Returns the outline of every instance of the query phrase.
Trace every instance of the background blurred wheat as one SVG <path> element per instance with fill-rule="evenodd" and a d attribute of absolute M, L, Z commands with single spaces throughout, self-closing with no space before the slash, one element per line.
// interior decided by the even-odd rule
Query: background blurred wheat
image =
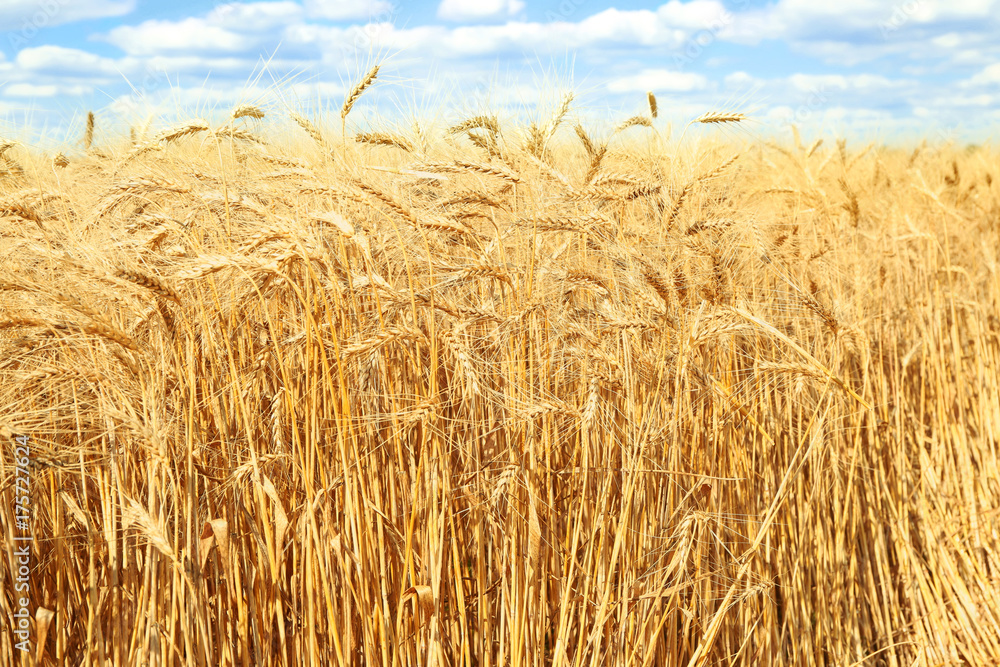
<path fill-rule="evenodd" d="M 731 145 L 703 138 L 746 117 L 736 112 L 705 113 L 682 145 L 657 132 L 655 97 L 649 110 L 602 139 L 575 122 L 569 96 L 551 121 L 519 129 L 490 116 L 455 120 L 447 131 L 368 132 L 327 144 L 330 129 L 293 114 L 315 145 L 270 141 L 252 129 L 266 112 L 244 104 L 219 129 L 199 120 L 97 149 L 89 123 L 86 156 L 49 158 L 5 142 L 0 153 L 0 416 L 8 434 L 29 434 L 33 449 L 33 608 L 39 608 L 40 664 L 671 665 L 983 665 L 1000 663 L 999 264 L 1000 200 L 991 150 L 921 147 L 911 153 L 876 146 Z M 13 487 L 0 491 L 2 617 L 12 614 Z M 340 122 L 376 76 L 374 69 L 346 99 Z M 16 664 L 12 634 L 2 632 L 0 663 Z M 0 453 L 3 480 L 13 476 L 13 446 Z"/>

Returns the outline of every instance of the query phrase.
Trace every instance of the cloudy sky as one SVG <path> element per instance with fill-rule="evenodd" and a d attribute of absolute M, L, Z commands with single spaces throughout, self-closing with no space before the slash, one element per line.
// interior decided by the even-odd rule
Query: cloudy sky
<path fill-rule="evenodd" d="M 383 63 L 378 85 L 351 116 L 357 126 L 388 124 L 416 115 L 450 120 L 487 108 L 514 115 L 553 106 L 567 90 L 577 93 L 576 114 L 593 121 L 611 121 L 645 110 L 645 91 L 655 91 L 667 120 L 680 123 L 710 109 L 752 110 L 755 132 L 781 134 L 793 123 L 812 135 L 837 133 L 883 141 L 920 136 L 980 141 L 993 137 L 1000 126 L 1000 0 L 836 0 L 670 0 L 664 4 L 634 0 L 341 0 L 285 0 L 254 2 L 111 0 L 1 0 L 0 19 L 0 135 L 73 136 L 88 109 L 95 109 L 103 127 L 132 125 L 153 114 L 157 122 L 221 114 L 234 103 L 258 103 L 274 111 L 291 110 L 335 120 L 346 89 L 376 60 Z"/>

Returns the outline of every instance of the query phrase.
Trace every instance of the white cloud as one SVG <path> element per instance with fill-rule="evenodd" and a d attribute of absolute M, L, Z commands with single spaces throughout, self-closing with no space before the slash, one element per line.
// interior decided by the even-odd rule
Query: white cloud
<path fill-rule="evenodd" d="M 807 92 L 817 90 L 836 89 L 843 90 L 848 88 L 848 84 L 847 77 L 840 75 L 817 75 L 795 74 L 787 78 L 792 87 L 801 92 Z"/>
<path fill-rule="evenodd" d="M 82 76 L 117 75 L 118 70 L 114 60 L 96 55 L 82 50 L 50 45 L 23 49 L 16 55 L 16 63 L 20 68 L 36 73 L 42 73 L 65 76 L 70 75 L 76 77 Z"/>
<path fill-rule="evenodd" d="M 309 101 L 318 99 L 341 98 L 345 95 L 347 88 L 343 85 L 336 82 L 309 82 L 307 83 L 296 83 L 283 90 L 301 100 Z"/>
<path fill-rule="evenodd" d="M 582 43 L 610 41 L 626 44 L 640 44 L 645 46 L 660 45 L 679 45 L 687 35 L 686 31 L 674 28 L 661 21 L 656 13 L 647 10 L 623 11 L 612 8 L 585 19 L 578 24 L 561 24 L 567 27 L 570 34 L 577 33 Z"/>
<path fill-rule="evenodd" d="M 947 100 L 950 106 L 957 107 L 972 107 L 995 108 L 998 100 L 1000 96 L 984 94 L 970 96 L 958 95 L 949 96 Z"/>
<path fill-rule="evenodd" d="M 934 45 L 945 49 L 954 49 L 962 45 L 964 41 L 964 38 L 962 34 L 954 32 L 948 32 L 948 33 L 938 36 L 930 40 Z"/>
<path fill-rule="evenodd" d="M 797 33 L 816 34 L 833 30 L 878 31 L 884 35 L 904 28 L 911 24 L 928 24 L 950 20 L 995 18 L 1000 4 L 999 0 L 904 0 L 893 4 L 880 0 L 839 0 L 835 3 L 824 3 L 813 0 L 780 0 L 776 4 L 762 11 Z"/>
<path fill-rule="evenodd" d="M 441 43 L 454 54 L 482 55 L 510 51 L 518 51 L 534 44 L 538 50 L 543 50 L 555 43 L 562 41 L 561 31 L 556 27 L 547 35 L 549 42 L 544 41 L 546 37 L 545 27 L 537 23 L 527 23 L 512 22 L 498 26 L 470 26 L 457 28 L 449 32 Z"/>
<path fill-rule="evenodd" d="M 170 125 L 173 121 L 169 118 L 174 113 L 186 118 L 191 115 L 189 110 L 198 109 L 200 115 L 210 118 L 221 113 L 225 114 L 230 107 L 249 101 L 264 107 L 269 119 L 285 116 L 284 107 L 313 116 L 310 105 L 317 100 L 336 99 L 339 105 L 346 89 L 338 83 L 326 82 L 293 83 L 281 89 L 281 103 L 270 108 L 270 102 L 274 100 L 273 92 L 256 85 L 245 85 L 229 79 L 217 83 L 191 87 L 180 86 L 169 89 L 152 90 L 147 93 L 118 96 L 108 107 L 109 111 L 125 118 L 155 116 L 163 125 Z"/>
<path fill-rule="evenodd" d="M 609 91 L 619 93 L 638 91 L 643 92 L 649 91 L 658 92 L 686 92 L 702 90 L 708 87 L 708 81 L 705 76 L 694 73 L 673 71 L 661 69 L 646 69 L 637 74 L 616 79 L 607 85 Z"/>
<path fill-rule="evenodd" d="M 776 107 L 790 105 L 795 108 L 795 114 L 814 116 L 836 106 L 847 107 L 879 105 L 898 108 L 909 105 L 912 98 L 927 87 L 912 79 L 890 79 L 879 75 L 867 74 L 825 74 L 821 75 L 797 73 L 789 76 L 755 81 L 757 91 L 762 93 Z"/>
<path fill-rule="evenodd" d="M 521 0 L 442 0 L 437 13 L 438 17 L 450 21 L 472 21 L 504 19 L 514 16 L 524 9 L 525 3 Z"/>
<path fill-rule="evenodd" d="M 46 2 L 37 0 L 3 0 L 0 4 L 0 22 L 6 31 L 10 31 L 12 41 L 18 36 L 30 39 L 39 29 L 86 19 L 126 15 L 134 10 L 136 4 L 136 0 L 50 0 Z"/>
<path fill-rule="evenodd" d="M 833 6 L 809 0 L 773 0 L 752 3 L 721 0 L 658 0 L 642 9 L 625 10 L 567 0 L 575 11 L 550 12 L 535 22 L 524 19 L 525 0 L 437 0 L 438 20 L 410 27 L 393 23 L 393 6 L 388 0 L 225 0 L 191 17 L 122 25 L 99 37 L 126 52 L 117 59 L 44 43 L 15 45 L 13 62 L 0 62 L 0 98 L 36 98 L 53 106 L 72 104 L 68 97 L 99 89 L 115 96 L 127 92 L 124 76 L 143 94 L 122 98 L 121 105 L 158 100 L 165 105 L 173 91 L 185 91 L 174 107 L 229 103 L 246 96 L 264 60 L 281 96 L 303 100 L 341 98 L 357 70 L 351 66 L 372 53 L 395 53 L 383 71 L 431 100 L 482 98 L 486 104 L 521 108 L 551 93 L 554 87 L 538 80 L 528 86 L 534 62 L 561 61 L 585 77 L 586 88 L 617 105 L 621 96 L 650 91 L 671 95 L 671 110 L 710 108 L 721 90 L 759 102 L 760 118 L 790 118 L 804 126 L 815 123 L 874 124 L 891 117 L 919 124 L 918 113 L 930 108 L 952 118 L 974 108 L 979 119 L 1000 101 L 1000 0 L 840 0 Z M 63 8 L 60 22 L 75 13 L 131 9 L 136 0 L 0 0 L 0 17 L 19 16 L 48 2 Z M 761 45 L 760 50 L 720 47 L 719 41 Z M 854 64 L 879 60 L 865 75 Z M 788 49 L 796 54 L 792 63 L 778 61 Z M 507 69 L 509 82 L 499 82 L 501 69 Z M 563 0 L 551 0 L 549 7 L 555 11 Z"/>
<path fill-rule="evenodd" d="M 860 107 L 833 106 L 816 109 L 794 108 L 782 105 L 772 107 L 763 115 L 763 119 L 772 124 L 794 123 L 801 125 L 807 125 L 816 129 L 832 129 L 833 133 L 843 137 L 852 128 L 875 128 L 890 125 L 895 121 L 891 113 L 883 110 Z"/>
<path fill-rule="evenodd" d="M 329 62 L 343 62 L 345 54 L 355 51 L 359 45 L 419 54 L 421 58 L 435 57 L 455 59 L 465 56 L 476 56 L 556 54 L 609 44 L 632 48 L 636 46 L 676 48 L 682 45 L 689 34 L 684 30 L 665 26 L 652 11 L 625 12 L 611 9 L 577 23 L 563 22 L 544 23 L 512 21 L 497 25 L 467 25 L 450 28 L 439 26 L 424 26 L 402 30 L 389 22 L 344 28 L 311 24 L 299 24 L 289 27 L 285 33 L 285 42 L 295 42 L 297 47 L 312 46 L 331 56 Z"/>
<path fill-rule="evenodd" d="M 341 53 L 357 44 L 373 44 L 381 48 L 419 51 L 422 57 L 429 55 L 450 58 L 472 55 L 497 55 L 512 53 L 519 55 L 552 54 L 611 44 L 620 45 L 624 48 L 647 47 L 679 48 L 692 33 L 679 25 L 684 21 L 671 19 L 669 12 L 664 16 L 649 10 L 624 11 L 611 8 L 577 22 L 562 21 L 544 22 L 510 21 L 501 24 L 465 25 L 450 28 L 434 25 L 400 29 L 388 22 L 372 23 L 362 27 L 341 28 L 312 24 L 298 24 L 286 30 L 286 41 L 294 41 L 299 47 L 305 41 L 329 53 Z M 715 3 L 704 0 L 695 0 L 700 6 L 714 7 Z"/>
<path fill-rule="evenodd" d="M 970 85 L 977 86 L 987 85 L 987 86 L 1000 84 L 1000 63 L 995 63 L 986 67 L 981 71 L 962 83 L 966 87 Z"/>
<path fill-rule="evenodd" d="M 212 24 L 204 19 L 190 18 L 176 22 L 151 20 L 135 26 L 121 26 L 114 29 L 106 36 L 106 40 L 130 54 L 137 55 L 149 55 L 166 52 L 194 53 L 215 52 L 238 52 L 246 49 L 253 43 L 249 38 L 238 33 Z"/>
<path fill-rule="evenodd" d="M 57 95 L 84 95 L 93 92 L 93 88 L 89 86 L 79 85 L 71 85 L 67 86 L 63 85 L 49 84 L 40 85 L 25 83 L 16 83 L 6 86 L 2 91 L 4 96 L 9 97 L 53 97 Z"/>
<path fill-rule="evenodd" d="M 220 5 L 211 11 L 205 18 L 205 23 L 219 27 L 239 31 L 257 32 L 271 30 L 279 26 L 286 25 L 301 19 L 304 10 L 296 2 L 286 1 L 272 2 L 240 3 L 234 2 Z"/>
<path fill-rule="evenodd" d="M 891 80 L 881 76 L 868 74 L 846 75 L 819 75 L 795 74 L 788 77 L 787 81 L 793 89 L 801 93 L 815 93 L 822 94 L 826 92 L 847 91 L 857 94 L 877 94 L 884 98 L 892 91 L 912 86 L 912 81 L 903 79 Z"/>
<path fill-rule="evenodd" d="M 150 71 L 157 73 L 157 78 L 163 77 L 162 73 L 192 73 L 198 76 L 209 71 L 216 77 L 222 75 L 231 74 L 240 79 L 244 79 L 254 68 L 257 61 L 253 58 L 231 57 L 208 57 L 173 55 L 165 55 L 142 59 L 132 58 L 122 60 L 123 64 L 128 62 L 130 71 L 141 71 L 140 67 L 145 67 Z"/>
<path fill-rule="evenodd" d="M 659 19 L 666 25 L 698 31 L 704 30 L 717 31 L 729 24 L 733 19 L 733 15 L 727 11 L 722 3 L 716 0 L 693 0 L 683 3 L 676 0 L 671 0 L 657 9 L 656 13 Z"/>
<path fill-rule="evenodd" d="M 385 0 L 306 0 L 305 7 L 307 14 L 312 17 L 334 20 L 348 20 L 352 19 L 371 20 L 378 20 L 386 18 L 391 14 L 393 7 L 391 3 Z"/>
<path fill-rule="evenodd" d="M 852 65 L 887 57 L 914 59 L 931 58 L 958 63 L 960 58 L 967 64 L 986 64 L 984 53 L 995 49 L 1000 28 L 1000 0 L 898 0 L 892 3 L 881 0 L 839 0 L 835 4 L 811 0 L 779 0 L 765 7 L 734 13 L 731 22 L 718 32 L 718 38 L 742 44 L 756 45 L 765 40 L 785 41 L 793 50 L 838 65 Z"/>
<path fill-rule="evenodd" d="M 727 88 L 737 88 L 741 89 L 754 87 L 760 85 L 760 80 L 744 71 L 737 71 L 729 74 L 724 77 L 724 82 Z"/>

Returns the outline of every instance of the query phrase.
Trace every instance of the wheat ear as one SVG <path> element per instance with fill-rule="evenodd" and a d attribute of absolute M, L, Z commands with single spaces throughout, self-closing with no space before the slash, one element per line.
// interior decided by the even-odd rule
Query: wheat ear
<path fill-rule="evenodd" d="M 740 123 L 746 121 L 749 117 L 745 114 L 740 112 L 722 111 L 712 111 L 705 113 L 689 122 L 685 127 L 684 132 L 681 137 L 683 139 L 684 134 L 691 124 L 727 124 Z"/>
<path fill-rule="evenodd" d="M 359 98 L 374 82 L 380 69 L 380 65 L 375 65 L 359 83 L 353 87 L 346 98 L 341 111 L 342 125 L 342 136 L 344 139 L 346 148 L 346 118 Z"/>
<path fill-rule="evenodd" d="M 83 141 L 85 150 L 90 150 L 93 142 L 95 123 L 95 116 L 93 111 L 88 111 Z"/>
<path fill-rule="evenodd" d="M 614 135 L 634 126 L 640 126 L 652 128 L 653 124 L 650 118 L 643 116 L 634 116 L 619 124 L 614 130 Z"/>
<path fill-rule="evenodd" d="M 290 116 L 294 122 L 300 126 L 318 145 L 325 146 L 326 144 L 321 134 L 316 126 L 306 118 L 296 113 L 291 113 Z"/>
<path fill-rule="evenodd" d="M 233 121 L 241 118 L 247 117 L 259 120 L 265 118 L 265 113 L 258 106 L 246 104 L 247 105 L 239 105 L 233 108 L 231 112 L 231 117 Z"/>
<path fill-rule="evenodd" d="M 694 123 L 705 124 L 738 123 L 747 120 L 747 115 L 737 112 L 708 112 L 691 121 Z"/>
<path fill-rule="evenodd" d="M 413 145 L 407 140 L 400 136 L 382 132 L 376 132 L 372 133 L 360 133 L 355 136 L 355 142 L 377 145 L 393 146 L 408 152 L 413 152 Z"/>

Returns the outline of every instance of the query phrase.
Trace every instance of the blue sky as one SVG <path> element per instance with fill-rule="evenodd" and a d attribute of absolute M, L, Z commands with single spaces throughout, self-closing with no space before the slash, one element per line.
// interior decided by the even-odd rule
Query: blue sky
<path fill-rule="evenodd" d="M 754 133 L 781 134 L 793 123 L 810 135 L 838 134 L 875 140 L 921 137 L 983 141 L 1000 129 L 1000 0 L 837 0 L 672 0 L 662 3 L 627 0 L 284 0 L 253 2 L 110 0 L 2 0 L 0 16 L 0 135 L 30 139 L 75 136 L 88 109 L 97 110 L 101 128 L 123 128 L 152 118 L 155 125 L 193 116 L 217 117 L 235 103 L 257 103 L 275 111 L 292 110 L 334 120 L 347 88 L 375 61 L 384 63 L 378 83 L 350 119 L 358 126 L 392 125 L 417 114 L 447 121 L 487 109 L 514 116 L 553 108 L 567 90 L 577 93 L 576 114 L 587 122 L 611 122 L 644 110 L 646 91 L 657 93 L 665 122 L 682 123 L 709 109 L 752 110 Z"/>

